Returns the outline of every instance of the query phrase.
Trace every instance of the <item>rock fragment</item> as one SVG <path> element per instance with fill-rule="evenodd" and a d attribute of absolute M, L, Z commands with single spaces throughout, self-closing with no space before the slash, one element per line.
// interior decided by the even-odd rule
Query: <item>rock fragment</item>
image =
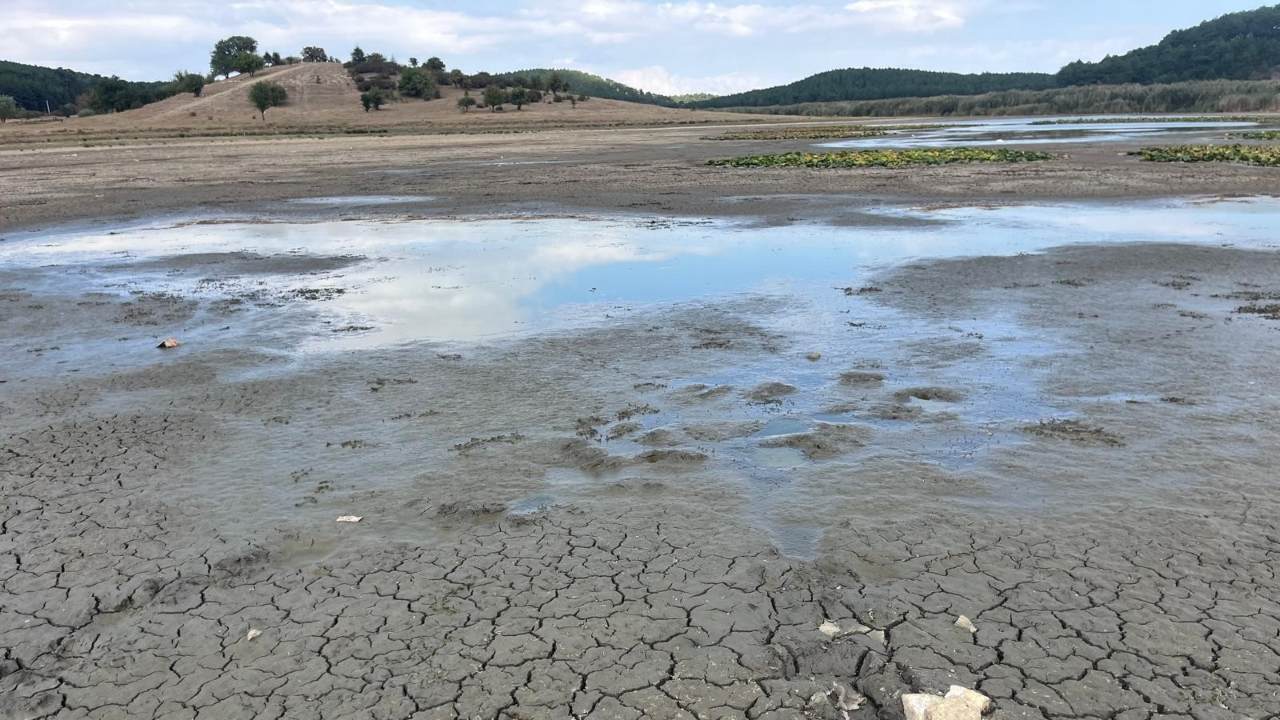
<path fill-rule="evenodd" d="M 960 615 L 954 623 L 956 627 L 963 629 L 971 633 L 976 633 L 977 629 L 971 620 L 965 615 Z"/>
<path fill-rule="evenodd" d="M 980 720 L 990 707 L 989 697 L 970 689 L 952 685 L 944 697 L 928 693 L 904 694 L 902 700 L 905 720 Z"/>
<path fill-rule="evenodd" d="M 157 345 L 157 348 L 162 349 L 173 349 L 180 346 L 181 342 L 175 338 L 171 337 L 165 339 Z"/>
<path fill-rule="evenodd" d="M 336 517 L 336 522 L 341 523 L 357 523 L 363 520 L 363 516 L 347 515 Z"/>

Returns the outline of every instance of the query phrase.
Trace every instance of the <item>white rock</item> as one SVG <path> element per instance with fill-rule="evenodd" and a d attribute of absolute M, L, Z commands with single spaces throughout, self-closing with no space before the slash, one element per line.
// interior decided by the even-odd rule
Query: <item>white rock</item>
<path fill-rule="evenodd" d="M 904 694 L 902 697 L 903 709 L 906 720 L 928 720 L 927 713 L 934 707 L 941 704 L 944 700 L 941 696 L 925 693 L 918 693 L 914 694 Z"/>
<path fill-rule="evenodd" d="M 362 516 L 348 515 L 340 516 L 336 519 L 336 522 L 343 523 L 356 523 L 360 522 L 363 518 Z"/>
<path fill-rule="evenodd" d="M 977 633 L 977 628 L 967 616 L 960 615 L 955 622 L 955 626 L 965 630 L 971 633 Z"/>
<path fill-rule="evenodd" d="M 819 626 L 818 630 L 829 638 L 833 638 L 842 633 L 841 627 L 837 624 L 828 620 L 823 623 Z"/>
<path fill-rule="evenodd" d="M 248 641 L 252 641 L 262 634 L 261 630 L 255 628 L 251 628 L 248 632 L 246 638 Z"/>

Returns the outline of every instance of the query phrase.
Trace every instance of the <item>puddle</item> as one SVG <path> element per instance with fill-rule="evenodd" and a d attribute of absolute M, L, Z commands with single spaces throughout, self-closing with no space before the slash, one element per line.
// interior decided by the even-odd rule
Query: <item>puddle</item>
<path fill-rule="evenodd" d="M 852 139 L 817 144 L 817 147 L 850 149 L 894 148 L 934 148 L 956 146 L 1029 145 L 1116 142 L 1138 139 L 1160 140 L 1173 136 L 1258 127 L 1256 122 L 1127 121 L 1120 117 L 1113 121 L 1082 124 L 1046 124 L 1058 120 L 1082 120 L 1095 118 L 1061 117 L 1063 118 L 997 119 L 978 120 L 900 135 Z"/>
<path fill-rule="evenodd" d="M 0 356 L 0 371 L 16 378 L 83 365 L 101 372 L 160 361 L 118 335 L 180 334 L 187 344 L 173 353 L 251 346 L 305 363 L 337 353 L 419 342 L 483 344 L 537 333 L 603 326 L 625 319 L 655 319 L 684 304 L 733 302 L 768 332 L 786 338 L 787 352 L 747 352 L 711 373 L 673 367 L 668 388 L 653 396 L 660 411 L 631 418 L 640 430 L 605 443 L 610 455 L 635 456 L 653 448 L 638 441 L 648 430 L 667 429 L 686 447 L 709 455 L 708 469 L 739 482 L 752 510 L 789 555 L 812 555 L 820 534 L 800 521 L 770 520 L 774 509 L 797 505 L 796 470 L 833 462 L 857 462 L 880 447 L 906 448 L 912 459 L 960 471 L 981 461 L 994 446 L 1023 441 L 1017 426 L 1070 411 L 1041 390 L 1041 359 L 1065 352 L 1058 339 L 1021 326 L 1011 309 L 948 326 L 877 304 L 873 274 L 893 265 L 932 258 L 1025 253 L 1065 244 L 1168 241 L 1275 248 L 1280 200 L 1223 202 L 1167 202 L 893 210 L 879 215 L 920 221 L 857 227 L 802 225 L 761 228 L 718 219 L 697 222 L 627 218 L 513 220 L 509 219 L 182 224 L 28 234 L 0 242 L 0 277 L 8 289 L 129 298 L 148 294 L 194 300 L 202 309 L 174 326 L 89 329 L 84 337 L 59 338 L 55 347 Z M 512 516 L 531 514 L 614 480 L 567 471 L 548 473 L 543 489 L 507 505 Z M 657 400 L 694 384 L 734 388 L 698 407 Z M 750 404 L 742 395 L 768 379 L 788 384 L 795 391 Z M 712 422 L 750 428 L 720 437 L 688 428 Z M 402 457 L 395 455 L 373 476 L 400 477 Z M 869 429 L 873 442 L 862 448 L 848 426 Z M 209 309 L 235 301 L 237 311 L 227 316 Z M 830 458 L 821 443 L 848 443 Z M 837 377 L 848 370 L 865 373 L 844 384 Z M 961 388 L 964 394 L 930 393 L 929 388 Z M 815 443 L 789 439 L 822 431 Z M 1090 401 L 1126 403 L 1119 395 Z M 228 479 L 243 470 L 230 462 Z"/>
<path fill-rule="evenodd" d="M 296 205 L 346 207 L 366 207 L 427 202 L 432 201 L 436 198 L 430 196 L 410 195 L 403 196 L 381 195 L 366 195 L 364 196 L 338 196 L 303 198 L 286 200 L 285 203 Z"/>

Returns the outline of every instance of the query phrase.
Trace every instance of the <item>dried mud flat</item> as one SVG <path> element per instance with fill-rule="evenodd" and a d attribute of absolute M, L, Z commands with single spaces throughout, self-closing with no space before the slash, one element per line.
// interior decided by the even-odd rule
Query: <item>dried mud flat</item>
<path fill-rule="evenodd" d="M 119 335 L 135 342 L 199 312 L 232 312 L 187 297 L 66 295 L 4 275 L 0 325 L 14 349 L 0 372 L 0 717 L 753 718 L 901 718 L 900 694 L 964 684 L 993 697 L 997 719 L 1271 718 L 1280 704 L 1280 537 L 1273 448 L 1280 439 L 1280 398 L 1269 388 L 1280 353 L 1280 324 L 1237 312 L 1239 293 L 1280 292 L 1276 253 L 1184 245 L 1068 247 L 1036 255 L 923 262 L 885 271 L 868 300 L 938 329 L 883 357 L 841 357 L 768 327 L 777 299 L 694 304 L 605 326 L 459 348 L 416 345 L 297 358 L 258 342 L 209 352 L 187 345 L 130 369 L 109 369 L 89 354 L 53 361 L 62 342 Z M 1061 413 L 995 426 L 967 421 L 962 408 L 1007 383 L 1006 369 L 959 386 L 905 384 L 901 379 L 987 353 L 1001 338 L 956 333 L 975 317 L 1010 312 L 1027 332 L 1058 337 L 1062 348 L 1025 366 Z M 864 419 L 760 437 L 770 413 L 809 394 Z M 764 356 L 830 373 L 819 388 L 761 375 L 733 385 L 703 381 Z M 282 258 L 241 254 L 154 261 L 204 275 L 217 263 L 242 276 Z M 921 444 L 1008 437 L 954 467 L 928 460 Z M 757 476 L 733 459 L 743 445 L 795 455 L 785 474 Z M 284 268 L 340 267 L 351 258 L 293 259 Z M 837 687 L 868 698 L 854 711 L 836 707 Z M 813 539 L 809 555 L 784 552 L 794 534 Z M 964 614 L 977 632 L 954 625 Z"/>

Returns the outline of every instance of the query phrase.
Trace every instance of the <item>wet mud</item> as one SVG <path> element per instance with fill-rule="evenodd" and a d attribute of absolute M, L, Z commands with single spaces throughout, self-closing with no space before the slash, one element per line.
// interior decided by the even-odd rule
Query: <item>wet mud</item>
<path fill-rule="evenodd" d="M 266 288 L 276 302 L 240 312 L 229 331 L 211 295 L 66 290 L 19 272 L 0 276 L 0 327 L 12 346 L 0 367 L 0 717 L 754 718 L 901 718 L 900 694 L 966 685 L 994 698 L 993 718 L 1267 718 L 1280 699 L 1280 551 L 1273 447 L 1280 441 L 1280 399 L 1267 389 L 1280 355 L 1280 324 L 1238 310 L 1242 293 L 1280 293 L 1280 257 L 1273 250 L 1163 243 L 1074 246 L 1027 254 L 916 260 L 874 272 L 875 293 L 816 292 L 829 316 L 771 292 L 646 307 L 604 322 L 471 342 L 423 341 L 304 353 L 305 334 L 328 333 L 316 308 L 344 301 L 277 293 L 317 286 L 311 273 L 349 272 L 346 256 L 153 258 L 148 271 L 230 279 L 265 261 L 288 278 Z M 182 347 L 159 351 L 153 338 L 186 328 Z M 865 694 L 866 704 L 846 710 L 833 686 Z M 796 313 L 825 318 L 803 327 Z"/>

